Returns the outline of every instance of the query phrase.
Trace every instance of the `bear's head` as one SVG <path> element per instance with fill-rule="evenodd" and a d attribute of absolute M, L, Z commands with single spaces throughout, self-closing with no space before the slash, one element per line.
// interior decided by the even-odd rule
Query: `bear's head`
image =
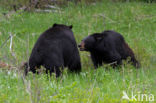
<path fill-rule="evenodd" d="M 72 25 L 68 26 L 63 24 L 55 24 L 57 23 L 53 24 L 53 28 L 57 27 L 55 28 L 59 27 L 63 28 L 72 29 L 73 26 Z"/>
<path fill-rule="evenodd" d="M 99 45 L 103 39 L 103 35 L 100 33 L 97 33 L 90 35 L 83 39 L 82 41 L 78 46 L 80 49 L 80 51 L 91 51 L 96 49 L 98 47 L 96 46 L 100 46 Z"/>

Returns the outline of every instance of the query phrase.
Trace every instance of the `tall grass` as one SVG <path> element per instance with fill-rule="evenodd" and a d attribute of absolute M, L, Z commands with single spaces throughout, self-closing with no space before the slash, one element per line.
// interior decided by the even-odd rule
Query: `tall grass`
<path fill-rule="evenodd" d="M 156 57 L 155 53 L 156 49 L 156 41 L 155 43 L 156 35 L 156 17 L 155 12 L 156 8 L 156 4 L 136 3 L 103 3 L 96 3 L 89 5 L 84 4 L 80 4 L 76 5 L 72 3 L 66 7 L 62 7 L 58 12 L 48 13 L 38 13 L 30 12 L 15 13 L 11 15 L 5 15 L 5 16 L 0 13 L 0 45 L 12 34 L 12 46 L 10 51 L 10 38 L 1 49 L 0 47 L 0 61 L 10 64 L 13 68 L 10 69 L 6 68 L 0 68 L 0 103 L 8 102 L 9 103 L 72 103 L 74 102 L 93 103 L 97 102 L 102 103 L 129 103 L 129 101 L 122 99 L 124 90 L 130 97 L 132 92 L 137 93 L 153 94 L 155 97 L 156 93 L 156 72 L 155 67 Z M 82 72 L 78 75 L 79 74 L 69 73 L 66 69 L 63 73 L 63 76 L 56 79 L 55 76 L 49 77 L 44 73 L 42 73 L 39 75 L 34 75 L 31 73 L 24 79 L 22 72 L 18 68 L 22 62 L 27 61 L 33 47 L 36 41 L 40 34 L 53 25 L 55 23 L 59 23 L 69 25 L 73 24 L 73 30 L 77 43 L 80 43 L 81 40 L 88 35 L 97 32 L 101 32 L 105 30 L 114 30 L 121 33 L 136 55 L 137 59 L 141 62 L 142 67 L 137 70 L 132 66 L 126 63 L 122 67 L 117 69 L 113 69 L 105 65 L 101 67 L 96 70 L 93 69 L 93 65 L 90 59 L 89 53 L 85 52 L 81 52 Z M 131 100 L 130 102 L 136 102 Z M 2 11 L 0 8 L 0 12 Z"/>

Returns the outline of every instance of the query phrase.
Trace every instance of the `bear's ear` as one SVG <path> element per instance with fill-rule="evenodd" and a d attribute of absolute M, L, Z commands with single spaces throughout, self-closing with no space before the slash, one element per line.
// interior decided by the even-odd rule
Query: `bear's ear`
<path fill-rule="evenodd" d="M 101 34 L 98 34 L 94 35 L 95 40 L 97 41 L 101 41 L 103 39 L 103 35 Z"/>
<path fill-rule="evenodd" d="M 71 30 L 73 26 L 71 25 L 69 27 Z"/>
<path fill-rule="evenodd" d="M 55 24 L 54 22 L 53 27 L 57 26 L 56 22 Z"/>

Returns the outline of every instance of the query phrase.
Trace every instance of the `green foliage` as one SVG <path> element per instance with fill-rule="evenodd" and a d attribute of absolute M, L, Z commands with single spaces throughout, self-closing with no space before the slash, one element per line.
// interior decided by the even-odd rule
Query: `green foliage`
<path fill-rule="evenodd" d="M 103 3 L 105 2 L 99 3 L 89 5 L 81 4 L 76 5 L 72 3 L 67 6 L 60 9 L 60 11 L 51 13 L 35 13 L 33 12 L 29 13 L 27 12 L 17 13 L 7 16 L 5 16 L 1 13 L 6 11 L 0 8 L 0 47 L 9 36 L 11 33 L 13 36 L 12 48 L 13 56 L 10 50 L 10 39 L 0 50 L 0 61 L 3 61 L 13 66 L 14 68 L 8 70 L 8 68 L 0 68 L 0 103 L 69 103 L 80 103 L 78 102 L 87 103 L 85 102 L 94 103 L 98 102 L 101 103 L 135 103 L 135 101 L 122 100 L 123 92 L 124 91 L 129 95 L 131 95 L 132 91 L 156 95 L 156 74 L 156 63 L 156 57 L 155 53 L 156 49 L 156 41 L 155 43 L 156 35 L 156 15 L 155 17 L 156 4 L 136 3 Z M 141 63 L 142 67 L 137 70 L 132 66 L 126 63 L 128 62 L 124 60 L 124 65 L 119 68 L 113 69 L 109 66 L 105 65 L 101 67 L 96 70 L 93 69 L 93 65 L 90 59 L 89 53 L 85 52 L 81 52 L 82 70 L 81 74 L 76 74 L 68 72 L 67 70 L 63 71 L 63 76 L 56 79 L 54 76 L 50 77 L 43 73 L 39 75 L 34 75 L 31 73 L 25 78 L 23 78 L 23 74 L 18 68 L 22 62 L 27 60 L 36 41 L 40 34 L 53 25 L 55 23 L 60 23 L 68 25 L 73 25 L 73 31 L 75 35 L 77 43 L 80 43 L 83 38 L 92 33 L 97 32 L 101 32 L 104 30 L 114 30 L 121 33 L 124 37 L 127 42 L 135 53 L 137 58 Z"/>

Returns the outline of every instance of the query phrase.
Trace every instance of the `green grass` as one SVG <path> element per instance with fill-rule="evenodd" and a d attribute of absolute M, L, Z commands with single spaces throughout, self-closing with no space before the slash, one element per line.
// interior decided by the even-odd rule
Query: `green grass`
<path fill-rule="evenodd" d="M 0 60 L 10 64 L 16 67 L 12 69 L 4 68 L 0 68 L 0 103 L 60 103 L 74 103 L 98 103 L 130 103 L 126 100 L 122 100 L 123 92 L 124 91 L 131 97 L 132 91 L 137 94 L 137 93 L 146 94 L 152 94 L 156 97 L 156 28 L 156 4 L 136 3 L 98 3 L 89 5 L 82 4 L 76 5 L 71 4 L 66 7 L 61 8 L 60 12 L 52 13 L 26 13 L 28 12 L 18 13 L 14 14 L 7 17 L 1 14 L 6 11 L 1 8 L 0 11 L 0 42 L 1 46 L 9 36 L 9 34 L 13 34 L 13 41 L 12 50 L 15 55 L 16 56 L 12 56 L 9 49 L 10 43 L 10 39 L 0 50 Z M 118 69 L 113 69 L 105 66 L 101 67 L 96 70 L 93 69 L 93 65 L 87 52 L 81 52 L 82 71 L 79 75 L 77 74 L 69 73 L 65 70 L 62 77 L 57 78 L 57 79 L 53 76 L 47 80 L 47 74 L 33 75 L 31 73 L 24 79 L 21 72 L 18 68 L 22 62 L 27 61 L 33 47 L 33 46 L 40 34 L 53 25 L 55 23 L 59 23 L 69 25 L 73 24 L 73 30 L 77 43 L 80 43 L 81 40 L 88 35 L 97 32 L 101 32 L 105 30 L 114 30 L 121 33 L 136 55 L 136 57 L 141 63 L 142 67 L 137 71 L 133 66 L 127 64 Z"/>

